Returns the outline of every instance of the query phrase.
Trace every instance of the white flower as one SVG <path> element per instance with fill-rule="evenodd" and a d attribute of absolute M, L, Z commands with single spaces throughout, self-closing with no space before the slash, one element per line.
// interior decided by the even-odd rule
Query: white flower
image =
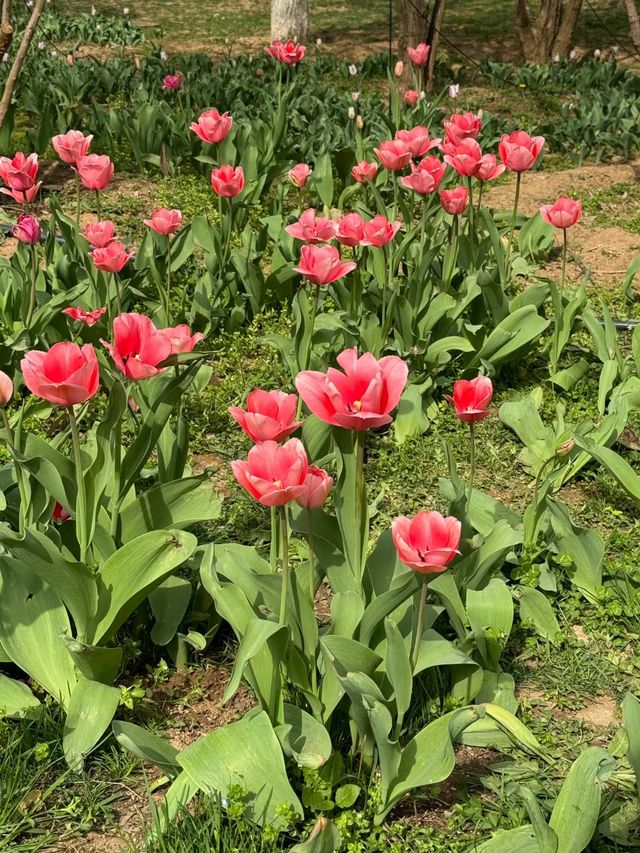
<path fill-rule="evenodd" d="M 27 8 L 31 9 L 33 6 L 33 0 L 27 0 L 26 4 Z"/>
<path fill-rule="evenodd" d="M 575 48 L 570 51 L 569 56 L 570 61 L 575 61 L 577 57 L 577 52 Z"/>
<path fill-rule="evenodd" d="M 322 40 L 321 38 L 317 38 L 316 41 L 316 45 L 317 47 L 321 47 L 322 45 Z"/>
<path fill-rule="evenodd" d="M 554 63 L 558 63 L 560 60 L 560 55 L 561 54 L 557 53 L 553 56 L 553 61 Z"/>
<path fill-rule="evenodd" d="M 348 69 L 350 76 L 355 76 L 358 74 L 358 70 L 356 65 L 354 64 L 349 64 Z"/>
<path fill-rule="evenodd" d="M 360 97 L 360 92 L 356 91 L 357 92 L 352 92 L 351 97 L 353 102 L 355 102 L 359 101 Z"/>
<path fill-rule="evenodd" d="M 167 61 L 168 57 L 168 54 L 163 50 L 161 50 L 159 56 L 162 62 L 163 61 Z"/>
<path fill-rule="evenodd" d="M 358 115 L 356 121 L 356 125 L 359 130 L 363 130 L 364 124 L 363 119 L 361 115 Z"/>
<path fill-rule="evenodd" d="M 348 116 L 351 120 L 355 119 L 356 114 L 355 109 L 352 105 L 348 109 Z"/>
<path fill-rule="evenodd" d="M 129 7 L 125 6 L 123 9 L 123 13 L 125 16 L 129 14 Z"/>
<path fill-rule="evenodd" d="M 425 100 L 427 96 L 425 91 L 423 89 L 420 93 L 420 100 Z"/>
<path fill-rule="evenodd" d="M 6 62 L 5 63 L 9 61 L 9 54 L 10 53 L 6 52 L 2 55 L 2 62 Z"/>
<path fill-rule="evenodd" d="M 453 99 L 457 98 L 459 96 L 460 86 L 459 84 L 450 84 L 449 87 L 449 97 Z"/>
<path fill-rule="evenodd" d="M 593 54 L 596 59 L 600 58 L 601 54 L 601 50 L 596 48 Z"/>
<path fill-rule="evenodd" d="M 614 56 L 618 56 L 617 55 L 620 51 L 620 47 L 617 45 L 613 45 L 611 48 L 611 50 Z"/>
<path fill-rule="evenodd" d="M 45 42 L 41 41 L 39 41 L 37 46 L 39 50 L 43 50 L 45 47 Z"/>
<path fill-rule="evenodd" d="M 95 6 L 92 6 L 91 9 L 91 14 L 92 16 L 96 16 L 97 14 L 97 10 Z"/>

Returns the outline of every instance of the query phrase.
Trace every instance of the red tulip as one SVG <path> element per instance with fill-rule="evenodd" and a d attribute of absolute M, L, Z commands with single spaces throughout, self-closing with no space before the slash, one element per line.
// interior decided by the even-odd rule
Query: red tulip
<path fill-rule="evenodd" d="M 80 307 L 71 307 L 63 309 L 62 313 L 66 314 L 76 321 L 84 324 L 90 327 L 94 326 L 107 311 L 106 307 L 102 307 L 88 312 Z"/>
<path fill-rule="evenodd" d="M 38 155 L 34 153 L 27 157 L 21 152 L 17 152 L 13 158 L 4 157 L 0 157 L 0 178 L 11 190 L 23 193 L 33 188 L 35 184 L 38 170 Z"/>
<path fill-rule="evenodd" d="M 517 172 L 527 171 L 533 167 L 544 145 L 544 137 L 540 136 L 532 137 L 524 131 L 516 131 L 508 135 L 503 135 L 499 144 L 499 150 L 500 156 L 507 169 Z"/>
<path fill-rule="evenodd" d="M 545 221 L 552 226 L 559 229 L 566 229 L 577 223 L 581 216 L 582 208 L 582 204 L 580 200 L 575 200 L 568 197 L 560 196 L 553 205 L 545 205 L 540 208 L 540 214 Z"/>
<path fill-rule="evenodd" d="M 404 143 L 410 151 L 413 159 L 419 158 L 432 148 L 436 147 L 440 144 L 441 140 L 430 140 L 428 128 L 421 126 L 417 126 L 409 130 L 400 130 L 396 133 L 395 140 Z"/>
<path fill-rule="evenodd" d="M 26 386 L 35 395 L 55 405 L 70 406 L 84 402 L 96 394 L 99 383 L 99 368 L 95 350 L 91 344 L 86 344 L 81 347 L 77 343 L 65 342 L 57 342 L 47 352 L 37 351 L 27 352 L 21 362 L 21 368 Z"/>
<path fill-rule="evenodd" d="M 35 199 L 43 181 L 39 181 L 32 187 L 24 192 L 16 190 L 8 189 L 4 187 L 0 188 L 0 193 L 11 197 L 19 204 L 23 205 L 26 203 L 32 203 Z"/>
<path fill-rule="evenodd" d="M 441 190 L 439 194 L 442 208 L 449 214 L 456 215 L 463 213 L 467 206 L 469 196 L 468 189 L 463 186 L 459 186 L 451 190 Z"/>
<path fill-rule="evenodd" d="M 318 244 L 327 242 L 334 238 L 335 234 L 335 226 L 332 220 L 325 218 L 316 218 L 316 211 L 310 207 L 301 214 L 299 221 L 288 226 L 285 229 L 290 235 L 302 241 L 312 244 Z"/>
<path fill-rule="evenodd" d="M 13 382 L 7 374 L 0 370 L 0 408 L 4 408 L 11 400 L 13 396 L 14 390 Z"/>
<path fill-rule="evenodd" d="M 227 111 L 221 115 L 217 109 L 210 109 L 205 111 L 199 116 L 198 121 L 190 125 L 191 130 L 202 140 L 207 143 L 216 144 L 221 142 L 228 136 L 233 124 L 233 119 Z"/>
<path fill-rule="evenodd" d="M 308 509 L 320 509 L 326 502 L 328 496 L 333 486 L 333 478 L 324 470 L 315 466 L 309 466 L 304 483 L 304 491 L 297 499 L 297 503 L 302 507 Z"/>
<path fill-rule="evenodd" d="M 415 106 L 420 99 L 420 92 L 415 90 L 409 89 L 404 92 L 404 101 L 410 106 Z"/>
<path fill-rule="evenodd" d="M 91 143 L 93 139 L 93 135 L 84 136 L 82 132 L 78 130 L 70 130 L 66 133 L 57 135 L 52 138 L 52 146 L 62 161 L 67 164 L 74 166 L 79 158 L 88 154 Z"/>
<path fill-rule="evenodd" d="M 33 245 L 39 243 L 41 238 L 41 230 L 39 220 L 34 216 L 30 214 L 21 214 L 18 218 L 17 223 L 12 230 L 12 235 L 22 243 L 28 245 Z"/>
<path fill-rule="evenodd" d="M 498 164 L 495 155 L 491 154 L 485 154 L 481 158 L 475 173 L 475 177 L 479 180 L 484 181 L 488 181 L 493 180 L 503 174 L 506 168 L 503 164 Z"/>
<path fill-rule="evenodd" d="M 82 183 L 88 189 L 98 191 L 104 190 L 108 185 L 114 173 L 114 166 L 110 159 L 107 155 L 89 154 L 78 157 L 76 163 L 76 167 Z"/>
<path fill-rule="evenodd" d="M 279 446 L 275 441 L 265 441 L 254 445 L 249 452 L 246 460 L 236 460 L 231 463 L 233 472 L 239 484 L 245 488 L 260 503 L 267 506 L 282 506 L 299 498 L 305 491 L 305 480 L 308 469 L 308 459 L 301 441 L 294 438 Z"/>
<path fill-rule="evenodd" d="M 114 240 L 115 226 L 113 222 L 109 220 L 105 220 L 92 223 L 88 223 L 85 227 L 85 235 L 89 243 L 95 248 L 101 249 L 106 247 Z"/>
<path fill-rule="evenodd" d="M 331 368 L 325 373 L 314 371 L 304 371 L 298 374 L 295 383 L 301 397 L 312 413 L 322 420 L 335 426 L 361 431 L 386 425 L 392 421 L 390 413 L 397 405 L 406 385 L 408 374 L 407 364 L 396 356 L 386 356 L 378 361 L 370 352 L 358 357 L 356 347 L 342 352 L 336 360 L 344 372 Z"/>
<path fill-rule="evenodd" d="M 383 166 L 390 171 L 400 171 L 408 164 L 412 157 L 412 151 L 406 143 L 400 140 L 397 139 L 380 142 L 380 147 L 374 149 L 377 156 Z"/>
<path fill-rule="evenodd" d="M 246 410 L 236 406 L 229 407 L 228 411 L 244 432 L 256 443 L 267 441 L 281 442 L 302 426 L 302 422 L 295 421 L 298 398 L 296 394 L 287 394 L 281 390 L 266 391 L 259 389 L 255 389 L 247 396 Z"/>
<path fill-rule="evenodd" d="M 459 420 L 470 423 L 474 423 L 483 419 L 489 414 L 488 408 L 491 402 L 493 394 L 493 388 L 491 380 L 485 376 L 479 376 L 471 380 L 459 380 L 454 383 L 453 396 L 445 395 L 446 399 L 454 406 L 455 415 Z"/>
<path fill-rule="evenodd" d="M 159 374 L 164 369 L 157 366 L 171 356 L 171 344 L 167 337 L 159 334 L 151 319 L 138 313 L 123 313 L 116 317 L 113 324 L 113 345 L 103 340 L 103 345 L 107 348 L 117 368 L 130 379 L 139 380 Z"/>
<path fill-rule="evenodd" d="M 179 324 L 178 326 L 165 328 L 158 330 L 158 334 L 166 339 L 170 345 L 171 349 L 171 354 L 190 353 L 199 342 L 204 339 L 204 335 L 199 332 L 192 334 L 190 327 L 186 324 Z"/>
<path fill-rule="evenodd" d="M 467 177 L 474 176 L 481 164 L 482 152 L 478 143 L 473 138 L 467 138 L 454 145 L 450 143 L 444 145 L 445 152 L 444 161 L 453 168 L 461 175 Z"/>
<path fill-rule="evenodd" d="M 169 90 L 174 91 L 179 90 L 182 88 L 184 81 L 184 75 L 180 72 L 176 72 L 178 73 L 166 75 L 163 79 L 163 90 Z"/>
<path fill-rule="evenodd" d="M 298 188 L 301 189 L 306 185 L 308 179 L 312 172 L 311 168 L 306 163 L 298 163 L 288 171 L 288 177 L 291 183 Z"/>
<path fill-rule="evenodd" d="M 176 233 L 180 228 L 182 224 L 182 214 L 180 210 L 176 209 L 171 209 L 161 208 L 153 211 L 150 219 L 145 219 L 144 224 L 161 235 L 171 235 Z"/>
<path fill-rule="evenodd" d="M 469 112 L 460 114 L 458 113 L 452 115 L 448 120 L 444 121 L 445 137 L 445 142 L 455 145 L 459 144 L 464 139 L 469 138 L 476 139 L 479 134 L 481 127 L 481 119 L 479 115 Z"/>
<path fill-rule="evenodd" d="M 416 166 L 412 165 L 411 175 L 400 178 L 401 185 L 413 190 L 420 195 L 426 195 L 435 192 L 440 184 L 444 175 L 447 166 L 435 156 L 427 156 Z"/>
<path fill-rule="evenodd" d="M 290 39 L 284 43 L 278 40 L 274 40 L 269 46 L 264 49 L 268 55 L 287 65 L 295 65 L 304 58 L 306 47 L 295 42 Z"/>
<path fill-rule="evenodd" d="M 104 272 L 115 273 L 119 273 L 124 267 L 129 259 L 133 257 L 133 253 L 128 253 L 125 246 L 121 242 L 114 240 L 103 248 L 96 248 L 89 253 L 92 258 L 96 268 Z"/>
<path fill-rule="evenodd" d="M 62 523 L 68 520 L 72 517 L 70 513 L 59 503 L 56 501 L 52 512 L 51 519 L 50 519 L 52 523 Z"/>
<path fill-rule="evenodd" d="M 420 512 L 412 519 L 402 516 L 395 518 L 392 524 L 392 537 L 400 560 L 410 568 L 423 574 L 437 573 L 445 570 L 446 566 L 460 553 L 458 549 L 461 533 L 461 522 L 453 517 L 444 517 L 437 511 Z"/>
<path fill-rule="evenodd" d="M 361 242 L 361 246 L 368 246 L 383 247 L 393 240 L 400 228 L 400 222 L 390 222 L 385 215 L 381 214 L 364 223 L 364 236 Z"/>
<path fill-rule="evenodd" d="M 337 239 L 342 245 L 346 245 L 352 247 L 358 246 L 364 238 L 364 229 L 365 223 L 362 217 L 357 213 L 353 212 L 345 215 L 335 224 L 335 235 Z"/>
<path fill-rule="evenodd" d="M 301 248 L 299 266 L 295 267 L 295 271 L 314 284 L 319 285 L 328 285 L 343 277 L 356 268 L 356 264 L 352 262 L 342 262 L 339 251 L 335 246 L 327 245 L 323 246 L 305 245 Z"/>
<path fill-rule="evenodd" d="M 230 165 L 225 165 L 212 169 L 211 176 L 211 182 L 212 188 L 217 195 L 226 198 L 232 198 L 237 196 L 242 192 L 244 185 L 244 174 L 242 166 L 234 167 Z"/>
<path fill-rule="evenodd" d="M 353 167 L 351 173 L 356 182 L 363 183 L 375 180 L 379 167 L 377 163 L 373 162 L 368 162 L 363 160 L 358 162 L 358 164 Z"/>
<path fill-rule="evenodd" d="M 412 63 L 417 66 L 420 67 L 424 66 L 428 61 L 430 50 L 430 46 L 423 42 L 414 47 L 407 47 L 407 53 Z"/>

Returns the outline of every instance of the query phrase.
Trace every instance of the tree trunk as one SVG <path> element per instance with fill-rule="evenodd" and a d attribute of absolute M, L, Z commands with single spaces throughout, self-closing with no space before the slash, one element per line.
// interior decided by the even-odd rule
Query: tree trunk
<path fill-rule="evenodd" d="M 555 40 L 552 53 L 552 58 L 565 58 L 570 51 L 573 39 L 573 36 L 582 5 L 582 0 L 569 0 L 567 7 L 564 12 L 560 28 Z"/>
<path fill-rule="evenodd" d="M 637 51 L 640 50 L 640 20 L 635 0 L 625 0 L 625 5 L 629 21 L 631 39 Z"/>
<path fill-rule="evenodd" d="M 437 52 L 445 7 L 445 0 L 435 0 L 435 4 L 429 28 L 428 42 L 431 47 L 428 61 L 427 72 L 427 91 L 433 90 L 433 80 L 435 69 Z"/>
<path fill-rule="evenodd" d="M 271 0 L 271 38 L 281 40 L 291 39 L 304 44 L 308 33 L 308 20 L 309 4 L 308 0 Z"/>
<path fill-rule="evenodd" d="M 0 130 L 3 125 L 10 106 L 14 90 L 21 71 L 33 37 L 44 8 L 45 0 L 35 0 L 31 15 L 24 31 L 21 42 L 6 81 L 3 94 L 0 100 Z"/>
<path fill-rule="evenodd" d="M 427 42 L 429 26 L 429 14 L 430 0 L 396 0 L 396 9 L 398 32 L 398 56 L 407 64 L 407 47 L 416 45 L 423 42 Z"/>
<path fill-rule="evenodd" d="M 536 23 L 531 20 L 528 0 L 515 0 L 517 25 L 525 60 L 534 63 L 546 63 L 556 58 L 563 58 L 568 53 L 583 0 L 541 0 L 540 9 Z"/>

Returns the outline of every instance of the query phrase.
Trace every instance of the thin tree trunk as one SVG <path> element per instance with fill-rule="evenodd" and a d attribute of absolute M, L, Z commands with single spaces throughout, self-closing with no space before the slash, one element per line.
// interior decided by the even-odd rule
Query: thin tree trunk
<path fill-rule="evenodd" d="M 427 91 L 433 90 L 433 79 L 435 70 L 437 54 L 445 7 L 445 0 L 435 0 L 435 4 L 431 19 L 429 30 L 429 43 L 431 47 L 428 61 L 427 74 Z"/>
<path fill-rule="evenodd" d="M 582 0 L 541 0 L 540 11 L 535 24 L 531 18 L 528 0 L 515 0 L 517 26 L 525 61 L 536 63 L 546 63 L 557 57 L 564 57 L 568 52 L 582 4 Z"/>
<path fill-rule="evenodd" d="M 405 63 L 408 68 L 406 48 L 427 41 L 428 35 L 428 15 L 430 4 L 429 0 L 396 0 L 396 10 L 398 30 L 398 55 Z"/>
<path fill-rule="evenodd" d="M 0 56 L 4 54 L 10 48 L 13 36 L 13 29 L 10 22 L 10 14 L 11 0 L 3 0 L 0 16 Z"/>
<path fill-rule="evenodd" d="M 631 39 L 636 49 L 640 51 L 640 19 L 636 5 L 635 0 L 624 0 L 629 22 Z"/>
<path fill-rule="evenodd" d="M 308 19 L 309 5 L 308 0 L 271 0 L 271 38 L 282 40 L 290 39 L 302 43 L 306 40 L 308 32 Z"/>
<path fill-rule="evenodd" d="M 45 0 L 35 0 L 32 12 L 23 34 L 22 39 L 6 81 L 4 91 L 0 103 L 0 130 L 3 125 L 10 106 L 14 90 L 21 71 L 37 26 L 45 5 Z"/>
<path fill-rule="evenodd" d="M 570 51 L 575 29 L 582 5 L 582 0 L 569 0 L 568 4 L 564 11 L 560 28 L 555 40 L 552 53 L 552 58 L 565 58 Z M 632 4 L 634 0 L 629 0 Z M 640 23 L 639 25 L 639 34 L 640 32 Z"/>

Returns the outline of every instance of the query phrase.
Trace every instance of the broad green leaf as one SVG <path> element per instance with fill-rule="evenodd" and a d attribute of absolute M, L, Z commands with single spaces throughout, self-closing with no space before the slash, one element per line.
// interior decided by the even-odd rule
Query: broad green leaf
<path fill-rule="evenodd" d="M 609 448 L 596 445 L 591 439 L 576 435 L 575 440 L 577 445 L 588 453 L 597 461 L 604 466 L 628 495 L 637 501 L 640 501 L 640 478 L 629 464 L 617 453 Z"/>
<path fill-rule="evenodd" d="M 537 589 L 529 587 L 520 587 L 520 617 L 523 622 L 531 622 L 539 635 L 544 639 L 556 644 L 560 633 L 560 627 L 550 602 L 544 593 Z"/>
<path fill-rule="evenodd" d="M 394 420 L 394 434 L 398 444 L 402 444 L 408 438 L 422 434 L 427 429 L 429 422 L 423 410 L 423 399 L 421 389 L 417 386 L 410 383 L 405 390 L 399 402 L 396 416 Z"/>
<path fill-rule="evenodd" d="M 532 826 L 526 825 L 515 829 L 498 831 L 492 838 L 484 842 L 475 843 L 465 853 L 542 853 Z"/>
<path fill-rule="evenodd" d="M 526 726 L 511 713 L 498 705 L 486 704 L 484 708 L 486 715 L 496 722 L 505 733 L 511 738 L 514 743 L 522 749 L 546 760 L 548 760 L 547 754 L 539 742 Z"/>
<path fill-rule="evenodd" d="M 154 643 L 161 646 L 167 645 L 174 638 L 191 600 L 193 589 L 191 582 L 185 578 L 170 576 L 149 594 L 149 602 L 154 616 L 156 620 L 151 631 L 151 638 Z"/>
<path fill-rule="evenodd" d="M 468 589 L 466 599 L 466 610 L 472 630 L 483 637 L 488 659 L 487 664 L 492 669 L 497 670 L 500 654 L 506 643 L 511 632 L 513 620 L 513 601 L 510 589 L 501 577 L 491 578 L 481 589 Z"/>
<path fill-rule="evenodd" d="M 145 761 L 153 763 L 169 774 L 175 775 L 179 768 L 177 758 L 179 751 L 167 741 L 145 728 L 128 722 L 116 720 L 112 724 L 112 729 L 115 737 L 120 746 Z"/>
<path fill-rule="evenodd" d="M 628 744 L 627 757 L 636 775 L 636 783 L 640 795 L 640 701 L 630 693 L 627 693 L 622 703 L 622 710 L 624 725 L 628 739 Z"/>
<path fill-rule="evenodd" d="M 290 853 L 335 853 L 340 849 L 341 841 L 341 836 L 337 827 L 328 818 L 321 816 L 317 821 L 308 838 L 304 841 L 297 844 L 291 848 Z M 344 786 L 347 787 L 353 787 L 357 788 L 357 786 Z"/>
<path fill-rule="evenodd" d="M 79 672 L 88 680 L 101 682 L 105 684 L 113 684 L 120 671 L 123 651 L 121 647 L 103 647 L 86 644 L 75 639 L 64 637 L 63 641 L 68 652 L 71 656 Z"/>
<path fill-rule="evenodd" d="M 84 679 L 80 679 L 73 690 L 68 707 L 63 732 L 63 746 L 66 762 L 73 771 L 81 771 L 85 757 L 96 745 L 111 722 L 119 705 L 120 691 L 116 688 L 97 682 Z"/>
<path fill-rule="evenodd" d="M 451 670 L 452 688 L 452 694 L 464 703 L 470 702 L 476 695 L 481 688 L 483 680 L 482 667 L 476 661 L 469 657 L 460 649 L 448 640 L 442 637 L 435 631 L 430 629 L 426 631 L 420 647 L 416 669 L 416 674 L 428 668 L 448 666 Z"/>
<path fill-rule="evenodd" d="M 325 764 L 331 756 L 332 746 L 329 734 L 324 726 L 309 714 L 297 706 L 284 702 L 284 723 L 276 727 L 275 731 L 284 751 L 285 755 L 294 759 L 299 766 L 316 770 Z"/>
<path fill-rule="evenodd" d="M 592 597 L 596 596 L 602 583 L 602 567 L 605 551 L 604 543 L 600 535 L 596 530 L 581 528 L 574 526 L 571 520 L 568 507 L 559 501 L 547 498 L 547 506 L 551 514 L 551 521 L 555 536 L 555 542 L 559 553 L 569 554 L 572 559 L 574 566 L 571 576 L 573 582 Z"/>
<path fill-rule="evenodd" d="M 11 717 L 20 717 L 33 716 L 34 710 L 40 708 L 40 703 L 26 683 L 10 678 L 0 672 L 0 718 L 4 716 Z"/>
<path fill-rule="evenodd" d="M 414 572 L 409 571 L 399 584 L 394 588 L 380 594 L 368 606 L 365 610 L 360 625 L 359 638 L 362 643 L 369 644 L 372 637 L 377 628 L 383 624 L 385 618 L 414 594 L 418 589 L 418 581 Z"/>
<path fill-rule="evenodd" d="M 159 838 L 165 834 L 177 816 L 189 803 L 198 792 L 199 787 L 186 772 L 182 771 L 176 777 L 167 791 L 164 799 L 158 807 L 153 800 L 151 804 L 152 824 L 152 837 Z"/>
<path fill-rule="evenodd" d="M 325 635 L 321 640 L 321 645 L 327 652 L 339 675 L 353 672 L 366 674 L 370 677 L 382 661 L 381 657 L 362 643 L 349 638 L 329 635 Z"/>
<path fill-rule="evenodd" d="M 410 706 L 413 683 L 413 673 L 408 649 L 404 639 L 396 624 L 388 618 L 384 621 L 386 639 L 385 664 L 385 672 L 393 688 L 397 714 L 399 721 L 399 727 L 404 716 Z"/>
<path fill-rule="evenodd" d="M 120 515 L 122 540 L 124 544 L 150 531 L 162 529 L 184 529 L 200 522 L 211 521 L 220 517 L 221 501 L 211 480 L 193 477 L 158 485 L 143 494 L 123 508 Z"/>
<path fill-rule="evenodd" d="M 223 697 L 224 702 L 229 701 L 237 690 L 240 684 L 245 668 L 251 661 L 269 642 L 280 631 L 282 635 L 280 639 L 283 651 L 289 632 L 287 627 L 268 620 L 255 617 L 247 623 L 238 649 L 236 653 L 233 669 Z M 273 664 L 276 672 L 279 668 L 281 661 L 275 658 Z M 270 648 L 273 654 L 276 648 L 271 643 Z"/>
<path fill-rule="evenodd" d="M 485 670 L 483 674 L 482 686 L 476 697 L 476 703 L 489 703 L 498 705 L 508 711 L 512 714 L 516 714 L 518 707 L 518 702 L 515 696 L 515 682 L 511 673 L 500 672 L 496 672 Z"/>

